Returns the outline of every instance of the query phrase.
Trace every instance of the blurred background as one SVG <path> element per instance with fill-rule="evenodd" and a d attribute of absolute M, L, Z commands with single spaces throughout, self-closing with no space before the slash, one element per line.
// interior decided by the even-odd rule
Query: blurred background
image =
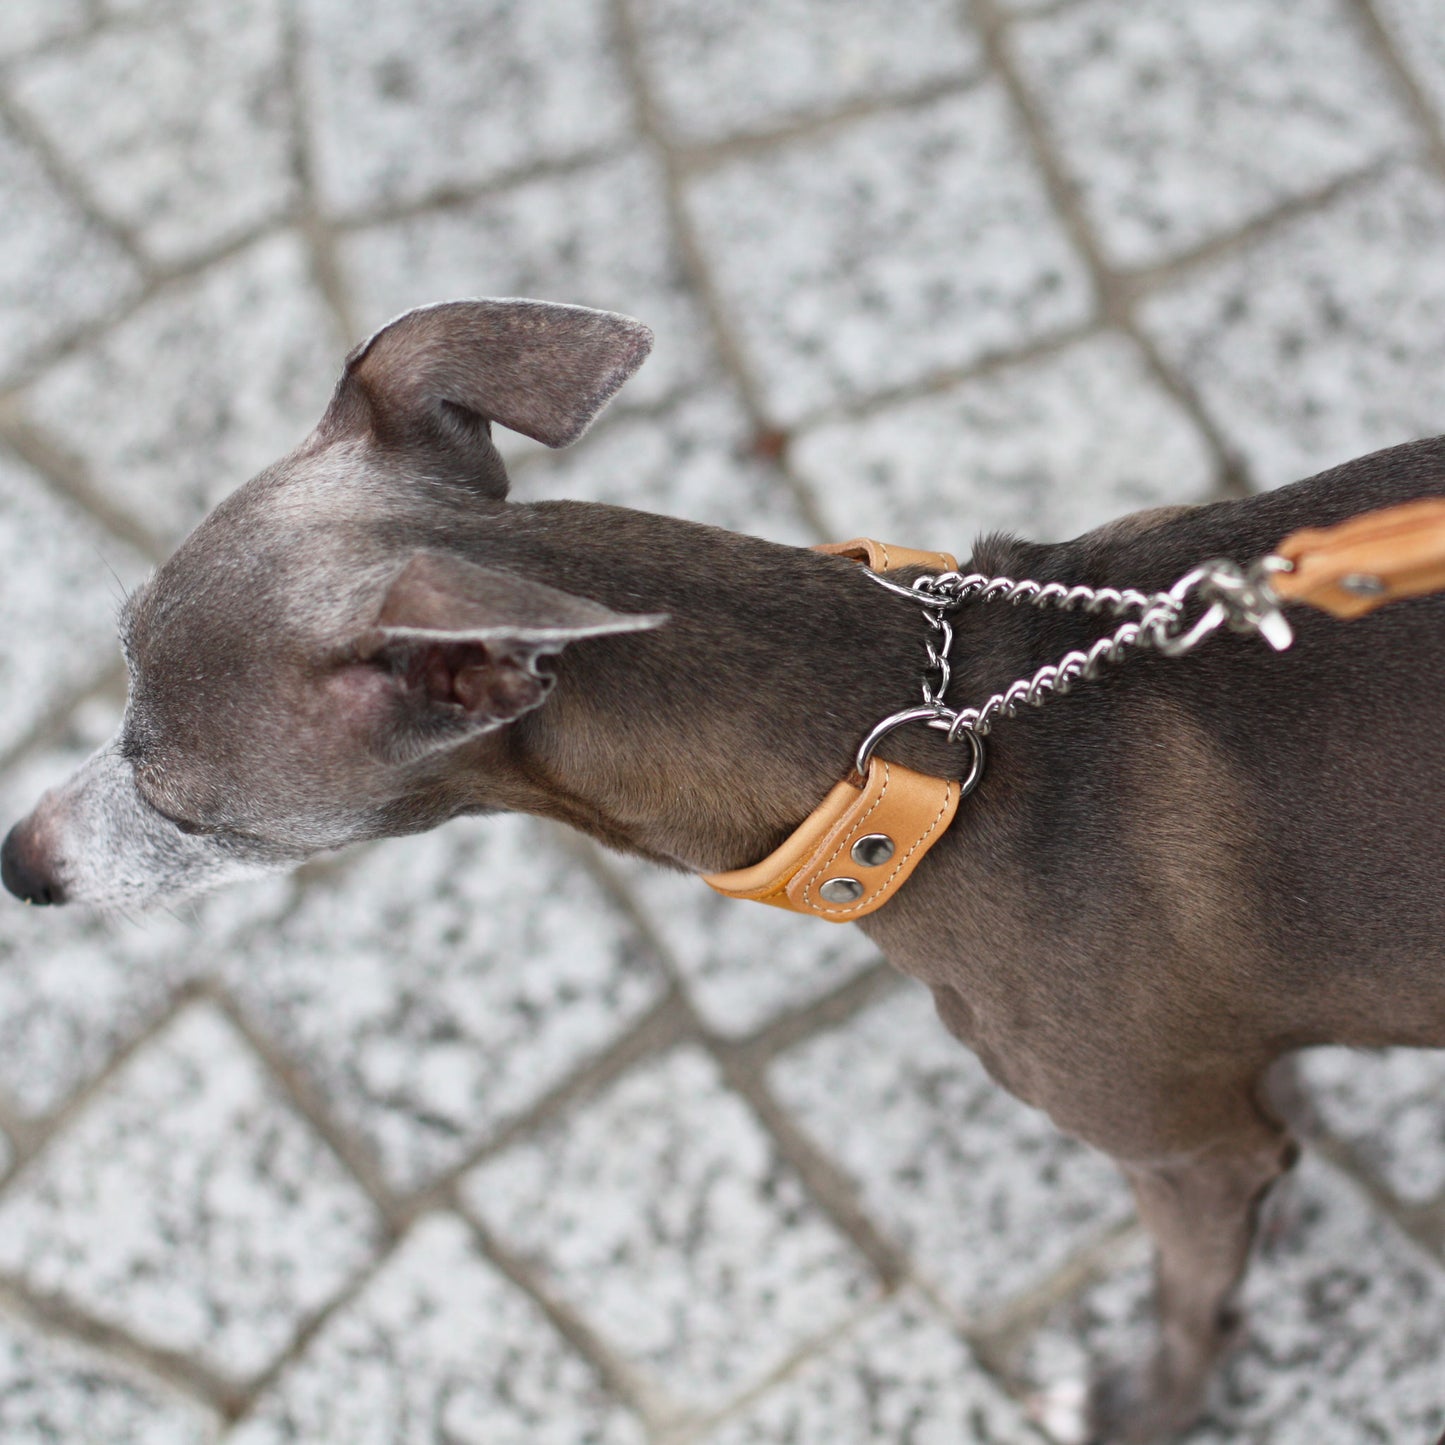
<path fill-rule="evenodd" d="M 657 331 L 656 353 L 582 445 L 559 456 L 510 440 L 517 496 L 604 498 L 800 543 L 865 533 L 966 554 L 977 533 L 1002 527 L 1057 540 L 1139 506 L 1246 494 L 1445 426 L 1445 0 L 159 0 L 4 0 L 0 20 L 0 795 L 7 823 L 113 729 L 122 697 L 115 604 L 215 501 L 310 430 L 348 347 L 402 308 L 455 295 L 531 295 L 633 312 Z M 1111 1168 L 996 1089 L 859 936 L 720 899 L 527 820 L 506 817 L 326 859 L 297 876 L 140 921 L 0 907 L 0 1431 L 21 1442 L 774 1445 L 1042 1441 L 1040 1392 L 1137 1337 L 1148 1292 L 1144 1250 Z M 1221 1379 L 1195 1442 L 1432 1441 L 1445 1423 L 1445 1068 L 1437 1055 L 1312 1056 L 1322 1129 L 1250 1289 L 1259 1332 Z"/>

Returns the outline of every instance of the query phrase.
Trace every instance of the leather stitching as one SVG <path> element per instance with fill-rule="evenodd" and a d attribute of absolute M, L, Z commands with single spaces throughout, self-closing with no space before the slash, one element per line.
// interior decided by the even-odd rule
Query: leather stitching
<path fill-rule="evenodd" d="M 858 829 L 883 803 L 889 789 L 891 778 L 890 764 L 882 760 L 883 776 L 883 786 L 873 804 L 858 818 L 853 823 L 843 835 L 833 853 L 822 863 L 813 865 L 809 871 L 814 875 L 828 870 L 839 855 L 855 835 Z M 825 906 L 814 905 L 808 897 L 812 882 L 805 885 L 803 892 L 803 900 L 810 907 L 818 907 L 818 911 L 828 911 Z"/>
<path fill-rule="evenodd" d="M 946 786 L 943 802 L 928 828 L 913 844 L 898 862 L 885 880 L 876 888 L 852 905 L 835 907 L 809 903 L 810 907 L 820 914 L 848 914 L 869 906 L 890 886 L 897 875 L 907 865 L 908 861 L 927 841 L 936 830 L 948 810 L 953 797 L 954 785 L 950 780 Z M 856 826 L 849 834 L 850 839 L 856 832 Z M 805 887 L 804 896 L 806 901 L 808 891 Z"/>

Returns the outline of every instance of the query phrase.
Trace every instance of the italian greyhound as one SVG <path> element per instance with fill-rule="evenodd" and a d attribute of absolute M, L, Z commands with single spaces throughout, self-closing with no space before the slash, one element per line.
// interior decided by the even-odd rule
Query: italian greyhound
<path fill-rule="evenodd" d="M 917 698 L 926 618 L 853 561 L 626 508 L 571 502 L 512 503 L 492 421 L 557 447 L 575 439 L 648 352 L 651 333 L 627 317 L 537 301 L 452 302 L 407 313 L 353 351 L 321 422 L 301 446 L 223 501 L 125 606 L 120 630 L 131 686 L 119 734 L 10 832 L 0 858 L 7 887 L 28 902 L 144 906 L 355 842 L 429 829 L 457 815 L 516 809 L 566 822 L 610 847 L 697 873 L 743 868 L 773 851 L 848 773 L 869 728 Z M 1445 1046 L 1444 601 L 1402 602 L 1349 626 L 1301 610 L 1289 652 L 1221 633 L 1184 661 L 1149 655 L 996 728 L 984 777 L 898 895 L 859 924 L 896 966 L 931 988 L 942 1020 L 1004 1086 L 1119 1162 L 1156 1245 L 1160 1340 L 1151 1358 L 1097 1380 L 1089 1397 L 1096 1440 L 1163 1441 L 1197 1417 L 1208 1373 L 1234 1331 L 1234 1300 L 1263 1198 L 1297 1151 L 1265 1084 L 1275 1064 L 1310 1044 Z M 1160 591 L 1205 557 L 1251 563 L 1291 530 L 1445 490 L 1445 438 L 1401 446 L 1255 498 L 1135 514 L 1061 545 L 986 538 L 971 560 L 983 574 Z M 1099 634 L 1097 617 L 967 605 L 956 614 L 950 702 L 975 700 Z M 935 778 L 958 777 L 959 749 L 937 731 L 908 726 L 888 735 L 879 754 Z"/>

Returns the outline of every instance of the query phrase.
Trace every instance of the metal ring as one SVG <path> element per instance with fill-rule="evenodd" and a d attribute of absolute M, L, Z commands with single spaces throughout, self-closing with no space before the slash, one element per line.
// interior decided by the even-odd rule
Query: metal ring
<path fill-rule="evenodd" d="M 855 769 L 860 776 L 865 776 L 870 758 L 879 743 L 892 731 L 906 724 L 944 718 L 945 714 L 935 707 L 917 707 L 898 712 L 880 721 L 863 740 L 855 759 Z M 960 735 L 968 741 L 971 751 L 969 766 L 965 776 L 959 780 L 960 796 L 965 796 L 975 787 L 982 776 L 985 754 L 982 738 L 972 729 L 965 729 Z"/>
<path fill-rule="evenodd" d="M 1156 636 L 1155 645 L 1161 654 L 1168 657 L 1180 657 L 1187 653 L 1204 638 L 1219 628 L 1227 620 L 1228 610 L 1223 602 L 1214 602 L 1209 607 L 1186 633 L 1176 636 Z"/>

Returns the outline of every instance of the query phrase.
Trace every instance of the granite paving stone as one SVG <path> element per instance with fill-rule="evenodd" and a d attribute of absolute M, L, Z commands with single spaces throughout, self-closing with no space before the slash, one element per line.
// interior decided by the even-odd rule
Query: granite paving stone
<path fill-rule="evenodd" d="M 1445 406 L 1445 276 L 1437 262 L 1445 229 L 1445 185 L 1430 173 L 1407 166 L 1352 191 L 1327 209 L 1293 220 L 1148 299 L 1140 311 L 1144 326 L 1185 380 L 1197 390 L 1212 418 L 1260 487 L 1275 487 L 1385 446 L 1440 432 Z"/>
<path fill-rule="evenodd" d="M 1445 1427 L 1445 1392 L 1441 1386 L 1440 1341 L 1445 1322 L 1445 1276 L 1439 1263 L 1410 1244 L 1385 1217 L 1369 1209 L 1357 1188 L 1308 1155 L 1298 1174 L 1293 1230 L 1254 1264 L 1245 1287 L 1246 1333 L 1242 1349 L 1222 1370 L 1212 1389 L 1205 1421 L 1185 1436 L 1188 1445 L 1312 1445 L 1316 1442 L 1433 1442 Z M 1025 1370 L 1035 1380 L 1048 1384 L 1082 1376 L 1090 1361 L 1140 1359 L 1150 1340 L 1150 1271 L 1141 1251 L 1130 1265 L 1058 1310 L 1028 1348 Z"/>
<path fill-rule="evenodd" d="M 705 1437 L 706 1445 L 950 1445 L 1022 1445 L 1041 1440 L 991 1378 L 982 1371 L 963 1342 L 913 1290 L 879 1307 L 837 1343 L 810 1359 L 740 1415 Z"/>
<path fill-rule="evenodd" d="M 74 34 L 83 29 L 89 17 L 85 0 L 10 0 L 0 11 L 0 61 L 27 52 L 48 42 Z"/>
<path fill-rule="evenodd" d="M 1441 27 L 1438 0 L 1371 0 L 1373 10 L 1392 41 L 1394 54 L 1420 88 L 1439 121 L 1445 121 L 1445 28 Z"/>
<path fill-rule="evenodd" d="M 1044 19 L 1022 23 L 1012 32 L 1016 54 L 1093 226 L 1113 263 L 1137 267 L 1179 253 L 1417 142 L 1394 99 L 1389 76 L 1375 58 L 1347 0 L 1295 0 L 1262 6 L 1247 0 L 1214 0 L 1207 6 L 1180 6 L 1165 0 L 1093 0 Z"/>
<path fill-rule="evenodd" d="M 513 498 L 525 501 L 562 498 L 610 503 L 679 517 L 795 545 L 808 545 L 817 539 L 786 476 L 758 455 L 754 430 L 735 393 L 724 385 L 713 385 L 687 394 L 660 412 L 626 413 L 604 420 L 576 446 L 558 453 L 543 453 L 536 463 L 514 471 Z"/>
<path fill-rule="evenodd" d="M 0 1434 L 8 1445 L 54 1445 L 57 1441 L 102 1445 L 216 1445 L 221 1422 L 207 1409 L 170 1391 L 107 1358 L 67 1340 L 48 1337 L 19 1322 L 0 1318 Z"/>
<path fill-rule="evenodd" d="M 425 1216 L 359 1296 L 336 1315 L 227 1439 L 227 1445 L 307 1445 L 322 1441 L 361 1445 L 638 1445 L 646 1438 L 635 1419 L 604 1392 L 589 1367 L 558 1336 L 537 1306 L 476 1253 L 466 1226 L 452 1214 Z"/>
<path fill-rule="evenodd" d="M 949 549 L 963 560 L 977 536 L 1001 529 L 1040 539 L 1065 539 L 1139 507 L 1205 500 L 1215 481 L 1215 467 L 1196 426 L 1153 376 L 1132 342 L 1110 331 L 925 396 L 888 406 L 866 416 L 829 422 L 798 435 L 789 462 L 810 488 L 831 531 L 837 536 L 865 534 L 919 547 Z"/>
<path fill-rule="evenodd" d="M 0 651 L 0 751 L 13 747 L 30 728 L 116 661 L 115 616 L 125 588 L 134 585 L 145 573 L 145 564 L 133 550 L 107 533 L 80 508 L 56 495 L 33 470 L 0 448 L 0 626 L 7 643 Z"/>
<path fill-rule="evenodd" d="M 513 815 L 455 822 L 423 839 L 390 842 L 365 853 L 328 886 L 314 888 L 287 921 L 226 960 L 232 985 L 257 1023 L 311 1075 L 338 1117 L 368 1142 L 394 1189 L 417 1189 L 452 1167 L 623 1034 L 664 994 L 664 979 L 639 939 L 577 862 L 557 847 L 544 825 Z"/>
<path fill-rule="evenodd" d="M 294 200 L 290 106 L 282 61 L 282 0 L 192 0 L 159 8 L 136 23 L 109 25 L 69 48 L 34 58 L 11 76 L 14 99 L 39 126 L 107 216 L 135 231 L 152 257 L 171 264 L 222 245 L 282 213 Z M 88 116 L 89 124 L 74 124 L 78 111 Z M 243 147 L 231 142 L 238 133 L 247 137 Z"/>
<path fill-rule="evenodd" d="M 843 406 L 1076 326 L 1092 309 L 1089 282 L 1051 210 L 1020 130 L 998 86 L 991 82 L 928 104 L 889 112 L 739 158 L 695 177 L 685 191 L 688 209 L 724 308 L 774 420 L 789 425 L 825 407 Z"/>
<path fill-rule="evenodd" d="M 1018 15 L 1033 15 L 1047 12 L 1052 13 L 1070 8 L 1074 5 L 1084 3 L 1086 0 L 990 0 L 994 7 L 1006 18 Z"/>
<path fill-rule="evenodd" d="M 684 1047 L 633 1071 L 590 1103 L 485 1163 L 464 1179 L 463 1196 L 484 1225 L 529 1262 L 618 1355 L 657 1380 L 675 1403 L 688 1412 L 711 1412 L 765 1378 L 798 1348 L 843 1323 L 875 1289 L 863 1260 L 823 1217 L 741 1098 L 728 1093 L 712 1060 L 695 1047 Z"/>
<path fill-rule="evenodd" d="M 699 1014 L 711 1028 L 725 1035 L 748 1035 L 789 1010 L 801 1008 L 832 992 L 879 961 L 878 951 L 859 930 L 721 897 L 693 876 L 667 871 L 645 863 L 609 856 L 607 863 L 617 871 L 665 945 Z"/>
<path fill-rule="evenodd" d="M 0 192 L 8 201 L 0 211 L 0 253 L 6 260 L 0 271 L 0 381 L 11 381 L 43 350 L 116 309 L 136 294 L 141 283 L 138 269 L 114 237 L 99 228 L 73 199 L 59 191 L 39 160 L 9 126 L 0 121 Z"/>
<path fill-rule="evenodd" d="M 777 1096 L 820 1147 L 849 1173 L 865 1211 L 904 1245 L 919 1276 L 931 1282 L 963 1316 L 978 1321 L 1041 1281 L 1080 1250 L 1129 1217 L 1131 1204 L 1121 1177 L 1103 1157 L 1060 1135 L 1044 1115 L 1019 1103 L 990 1081 L 974 1055 L 950 1037 L 934 1015 L 931 997 L 915 984 L 905 992 L 873 1005 L 845 1025 L 795 1047 L 774 1062 L 768 1074 Z"/>
<path fill-rule="evenodd" d="M 705 322 L 687 284 L 668 219 L 660 164 L 647 152 L 632 150 L 582 171 L 530 181 L 471 203 L 359 230 L 342 239 L 341 256 L 366 331 L 417 305 L 454 296 L 530 296 L 635 314 L 655 331 L 654 352 L 612 403 L 623 408 L 652 404 L 715 373 Z"/>
<path fill-rule="evenodd" d="M 1445 1058 L 1440 1052 L 1405 1049 L 1363 1051 L 1338 1048 L 1311 1050 L 1301 1056 L 1302 1077 L 1325 1128 L 1335 1138 L 1349 1144 L 1358 1157 L 1386 1188 L 1407 1204 L 1423 1205 L 1445 1198 Z"/>
<path fill-rule="evenodd" d="M 307 255 L 298 238 L 286 233 L 260 242 L 193 279 L 164 290 L 104 336 L 95 346 L 62 362 L 41 376 L 24 395 L 28 414 L 83 464 L 96 488 L 164 541 L 173 543 L 222 497 L 302 440 L 319 419 L 340 370 L 345 347 L 310 277 Z"/>
<path fill-rule="evenodd" d="M 226 1376 L 241 1380 L 265 1368 L 289 1343 L 299 1323 L 336 1293 L 369 1260 L 379 1240 L 379 1220 L 369 1202 L 324 1145 L 286 1103 L 242 1041 L 210 1005 L 188 1009 L 115 1075 L 60 1139 L 26 1168 L 0 1204 L 0 1266 L 42 1295 L 57 1294 L 99 1318 L 126 1327 L 149 1344 L 192 1354 Z"/>
<path fill-rule="evenodd" d="M 682 0 L 645 0 L 637 9 L 641 56 L 665 126 L 672 137 L 686 143 L 703 143 L 772 130 L 789 122 L 863 102 L 874 106 L 896 95 L 976 75 L 981 65 L 980 47 L 952 0 L 916 0 L 906 7 L 885 7 L 868 0 L 775 0 L 743 6 L 698 5 Z"/>
<path fill-rule="evenodd" d="M 303 93 L 309 101 L 320 201 L 331 210 L 350 215 L 478 185 L 541 163 L 553 164 L 616 146 L 628 132 L 633 113 L 612 41 L 609 7 L 603 0 L 581 0 L 568 4 L 523 4 L 510 0 L 420 0 L 401 8 L 387 0 L 304 0 L 301 10 L 305 35 Z"/>

